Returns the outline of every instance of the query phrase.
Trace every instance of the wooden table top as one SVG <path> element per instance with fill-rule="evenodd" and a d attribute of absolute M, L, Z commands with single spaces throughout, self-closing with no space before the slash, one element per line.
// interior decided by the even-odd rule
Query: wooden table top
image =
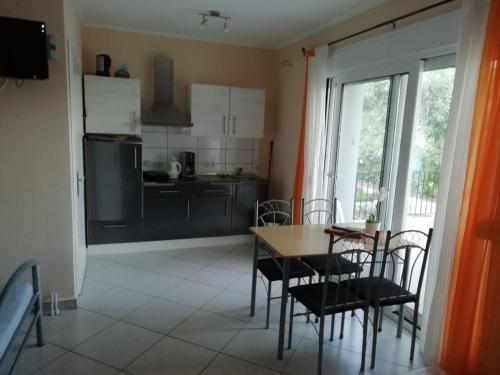
<path fill-rule="evenodd" d="M 331 228 L 331 224 L 327 225 L 323 224 L 313 224 L 311 225 L 275 226 L 271 226 L 253 227 L 249 228 L 251 232 L 257 236 L 262 241 L 268 245 L 282 257 L 300 257 L 316 255 L 323 255 L 328 253 L 330 235 L 324 232 L 325 228 Z M 336 224 L 339 226 L 354 227 L 364 228 L 364 223 L 345 223 L 341 224 Z"/>

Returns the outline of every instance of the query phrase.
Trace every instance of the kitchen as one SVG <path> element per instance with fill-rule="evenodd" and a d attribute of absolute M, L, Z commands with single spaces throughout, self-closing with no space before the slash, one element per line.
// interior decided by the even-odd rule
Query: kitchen
<path fill-rule="evenodd" d="M 83 79 L 85 130 L 85 168 L 87 239 L 90 254 L 103 254 L 108 248 L 105 244 L 128 243 L 128 248 L 144 241 L 162 241 L 206 237 L 235 236 L 236 241 L 244 240 L 254 220 L 255 202 L 265 200 L 267 195 L 267 179 L 258 176 L 261 139 L 264 135 L 265 103 L 265 90 L 193 83 L 185 89 L 188 99 L 188 114 L 178 109 L 174 103 L 174 61 L 163 57 L 156 57 L 151 63 L 154 70 L 152 86 L 154 91 L 153 104 L 146 110 L 141 110 L 141 82 L 137 79 L 109 77 L 112 58 L 98 54 L 96 75 L 85 75 Z"/>

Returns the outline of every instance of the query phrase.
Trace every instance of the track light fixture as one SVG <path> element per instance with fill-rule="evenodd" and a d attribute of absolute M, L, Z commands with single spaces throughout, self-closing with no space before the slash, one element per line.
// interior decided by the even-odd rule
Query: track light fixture
<path fill-rule="evenodd" d="M 207 25 L 209 17 L 222 19 L 224 20 L 223 27 L 223 28 L 225 32 L 229 32 L 229 21 L 231 17 L 224 15 L 222 15 L 220 11 L 216 10 L 211 10 L 207 12 L 201 12 L 198 14 L 202 17 L 201 26 L 202 29 Z"/>

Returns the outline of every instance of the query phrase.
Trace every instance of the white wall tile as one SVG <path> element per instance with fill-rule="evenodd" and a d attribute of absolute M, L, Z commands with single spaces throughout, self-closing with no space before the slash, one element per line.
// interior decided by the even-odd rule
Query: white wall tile
<path fill-rule="evenodd" d="M 226 162 L 225 157 L 225 153 L 226 153 L 224 149 L 199 149 L 197 155 L 197 162 L 202 163 L 224 163 Z"/>
<path fill-rule="evenodd" d="M 146 132 L 152 132 L 163 133 L 167 133 L 167 127 L 163 126 L 149 125 L 142 125 L 141 130 L 143 133 Z"/>
<path fill-rule="evenodd" d="M 167 148 L 153 148 L 143 147 L 143 170 L 154 170 L 163 169 L 166 167 L 167 157 Z"/>
<path fill-rule="evenodd" d="M 225 164 L 221 163 L 210 163 L 206 162 L 208 163 L 197 163 L 196 166 L 196 174 L 208 174 L 212 173 L 223 172 L 225 167 Z"/>
<path fill-rule="evenodd" d="M 237 169 L 240 168 L 242 169 L 242 173 L 248 174 L 253 173 L 253 171 L 252 164 L 248 163 L 226 163 L 226 165 L 225 172 L 230 173 L 232 174 L 237 173 Z"/>
<path fill-rule="evenodd" d="M 252 150 L 229 150 L 229 148 L 226 152 L 226 162 L 229 163 L 252 163 Z"/>
<path fill-rule="evenodd" d="M 252 139 L 250 138 L 227 138 L 227 149 L 252 150 Z"/>
<path fill-rule="evenodd" d="M 168 133 L 168 140 L 167 147 L 170 148 L 177 148 L 196 149 L 197 145 L 197 138 L 187 134 Z"/>
<path fill-rule="evenodd" d="M 202 136 L 198 137 L 198 149 L 224 149 L 226 146 L 226 138 L 224 137 L 207 137 Z"/>
<path fill-rule="evenodd" d="M 167 133 L 151 132 L 144 132 L 143 130 L 142 135 L 143 143 L 143 147 L 163 147 L 163 148 L 167 147 Z"/>

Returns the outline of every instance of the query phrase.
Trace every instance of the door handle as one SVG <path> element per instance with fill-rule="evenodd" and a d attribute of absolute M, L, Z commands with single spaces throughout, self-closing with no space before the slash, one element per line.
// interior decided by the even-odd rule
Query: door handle
<path fill-rule="evenodd" d="M 137 147 L 134 147 L 134 169 L 137 169 Z"/>
<path fill-rule="evenodd" d="M 223 189 L 206 189 L 203 191 L 208 192 L 212 192 L 210 193 L 219 192 L 225 192 L 225 190 Z"/>
<path fill-rule="evenodd" d="M 235 135 L 236 129 L 236 116 L 233 116 L 233 135 Z"/>
<path fill-rule="evenodd" d="M 222 133 L 225 134 L 226 127 L 225 122 L 226 124 L 226 117 L 227 116 L 223 115 L 222 128 Z"/>
<path fill-rule="evenodd" d="M 83 178 L 80 178 L 78 169 L 77 171 L 76 174 L 77 184 L 76 182 L 77 192 L 77 197 L 81 196 L 80 195 L 80 190 L 79 185 L 80 187 L 80 182 L 84 181 L 83 180 Z"/>
<path fill-rule="evenodd" d="M 227 217 L 229 213 L 229 200 L 230 199 L 226 198 L 226 203 L 225 216 Z"/>
<path fill-rule="evenodd" d="M 128 226 L 125 224 L 112 224 L 110 225 L 104 225 L 104 228 L 123 228 Z"/>
<path fill-rule="evenodd" d="M 190 220 L 190 201 L 188 198 L 187 203 L 187 214 L 186 216 L 187 220 Z"/>
<path fill-rule="evenodd" d="M 167 191 L 159 191 L 160 194 L 173 193 L 178 193 L 181 191 L 177 190 L 169 190 Z"/>
<path fill-rule="evenodd" d="M 235 187 L 236 191 L 236 198 L 235 196 L 236 204 L 236 208 L 239 208 L 239 187 L 237 186 Z"/>

